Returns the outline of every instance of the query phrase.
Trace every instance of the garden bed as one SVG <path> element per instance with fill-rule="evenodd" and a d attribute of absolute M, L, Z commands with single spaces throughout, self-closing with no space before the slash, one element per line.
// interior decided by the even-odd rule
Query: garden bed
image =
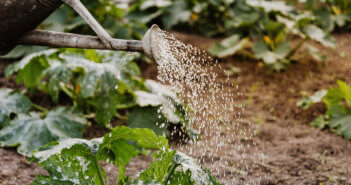
<path fill-rule="evenodd" d="M 316 184 L 320 182 L 329 183 L 351 184 L 351 142 L 326 130 L 320 131 L 310 126 L 309 122 L 320 114 L 324 113 L 325 109 L 322 105 L 317 104 L 306 110 L 299 109 L 296 104 L 301 98 L 301 91 L 312 93 L 318 90 L 333 87 L 336 83 L 336 78 L 351 83 L 351 56 L 348 51 L 351 51 L 351 34 L 347 33 L 336 34 L 339 46 L 337 50 L 321 48 L 327 56 L 327 60 L 324 64 L 313 61 L 311 57 L 302 55 L 301 59 L 290 67 L 284 72 L 273 72 L 264 68 L 260 62 L 235 56 L 224 59 L 221 63 L 222 67 L 227 70 L 234 66 L 241 70 L 231 77 L 231 81 L 238 84 L 243 95 L 236 98 L 238 104 L 245 104 L 245 111 L 242 112 L 241 121 L 258 124 L 257 135 L 248 141 L 241 141 L 247 143 L 249 147 L 244 149 L 248 155 L 244 163 L 235 165 L 236 173 L 231 169 L 219 164 L 214 170 L 213 161 L 221 157 L 221 151 L 218 152 L 218 156 L 211 156 L 211 160 L 203 160 L 204 165 L 209 167 L 213 172 L 214 177 L 220 175 L 215 171 L 219 169 L 219 173 L 227 175 L 218 179 L 222 182 L 236 182 L 240 184 L 259 181 L 263 184 Z M 39 166 L 29 163 L 24 157 L 17 154 L 15 150 L 0 148 L 0 184 L 28 184 L 33 180 L 36 174 L 45 173 Z M 188 35 L 175 33 L 176 37 L 187 43 L 197 45 L 203 49 L 208 48 L 215 41 L 194 35 Z M 146 167 L 151 160 L 151 156 L 141 156 L 131 162 L 126 174 L 132 175 Z M 156 79 L 157 73 L 156 65 L 143 63 L 141 67 L 144 78 Z M 9 81 L 4 78 L 4 68 L 10 62 L 0 62 L 0 87 L 14 87 L 13 79 Z M 105 169 L 109 177 L 109 184 L 114 184 L 118 175 L 117 169 L 105 164 Z M 96 137 L 100 137 L 105 130 L 88 129 L 85 137 L 92 138 L 91 130 L 96 133 Z M 263 157 L 259 162 L 249 157 L 258 152 Z M 192 156 L 198 159 L 202 154 L 194 152 Z M 225 76 L 222 71 L 217 71 L 223 80 Z M 229 150 L 234 148 L 229 143 L 225 148 Z M 244 165 L 254 166 L 246 171 Z M 233 168 L 237 158 L 232 157 Z M 227 133 L 223 132 L 221 138 L 225 139 Z M 233 111 L 233 121 L 237 121 L 234 117 L 235 113 Z"/>

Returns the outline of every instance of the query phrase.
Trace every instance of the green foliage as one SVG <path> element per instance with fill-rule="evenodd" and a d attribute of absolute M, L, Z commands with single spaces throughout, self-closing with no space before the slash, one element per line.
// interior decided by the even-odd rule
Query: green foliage
<path fill-rule="evenodd" d="M 327 47 L 336 48 L 336 42 L 328 30 L 324 29 L 318 22 L 314 16 L 310 16 L 307 11 L 298 10 L 294 7 L 287 4 L 283 1 L 253 0 L 217 1 L 210 1 L 194 0 L 190 1 L 184 0 L 177 1 L 165 0 L 161 1 L 143 0 L 133 5 L 127 15 L 128 20 L 142 20 L 144 24 L 156 23 L 167 29 L 179 29 L 196 32 L 206 36 L 229 36 L 222 41 L 216 43 L 208 50 L 212 55 L 218 57 L 225 57 L 239 53 L 258 59 L 263 60 L 267 67 L 274 70 L 283 70 L 288 66 L 292 57 L 305 41 L 309 39 L 317 41 Z M 324 60 L 317 48 L 308 47 L 308 52 L 315 60 L 322 61 Z M 289 42 L 294 36 L 299 36 L 303 40 L 291 49 Z M 253 42 L 253 55 L 246 50 L 245 45 L 251 46 L 248 41 Z M 208 24 L 208 22 L 216 22 L 216 24 Z"/>
<path fill-rule="evenodd" d="M 7 125 L 10 120 L 11 113 L 12 114 L 16 114 L 25 113 L 30 109 L 31 105 L 31 104 L 30 100 L 18 92 L 15 92 L 10 89 L 9 89 L 3 88 L 5 89 L 0 89 L 0 128 L 1 128 Z"/>
<path fill-rule="evenodd" d="M 81 122 L 77 119 L 87 113 L 91 117 L 101 126 L 107 126 L 113 118 L 127 119 L 127 125 L 136 128 L 151 128 L 158 133 L 169 137 L 172 130 L 178 135 L 180 129 L 185 132 L 185 139 L 196 139 L 196 134 L 188 127 L 187 111 L 184 105 L 182 105 L 176 94 L 169 90 L 169 87 L 161 85 L 151 80 L 145 80 L 140 77 L 140 70 L 134 61 L 139 55 L 131 55 L 125 52 L 117 52 L 69 49 L 50 49 L 32 54 L 9 66 L 5 72 L 7 77 L 17 74 L 16 78 L 17 82 L 23 82 L 29 94 L 44 93 L 48 94 L 56 105 L 62 105 L 60 98 L 65 95 L 65 106 L 70 105 L 79 112 L 71 112 L 67 110 L 55 109 L 49 112 L 45 108 L 35 105 L 33 107 L 43 112 L 27 112 L 33 103 L 18 93 L 11 94 L 9 90 L 2 90 L 0 95 L 7 99 L 2 100 L 4 108 L 1 112 L 1 126 L 6 126 L 0 133 L 0 140 L 3 146 L 21 146 L 17 149 L 21 154 L 30 155 L 32 151 L 44 144 L 62 138 L 81 137 L 84 125 L 77 125 L 75 121 Z M 14 113 L 13 120 L 10 119 L 10 113 Z M 61 129 L 55 124 L 62 124 Z M 32 132 L 27 134 L 28 128 Z M 41 130 L 43 133 L 34 131 Z"/>
<path fill-rule="evenodd" d="M 6 76 L 8 77 L 16 73 L 18 82 L 23 81 L 26 88 L 44 91 L 51 96 L 53 102 L 58 103 L 60 92 L 64 93 L 71 98 L 74 105 L 83 113 L 94 113 L 96 122 L 103 126 L 107 125 L 113 117 L 118 115 L 117 111 L 123 109 L 127 109 L 139 106 L 144 107 L 149 106 L 156 107 L 160 107 L 161 112 L 154 112 L 151 114 L 139 113 L 143 120 L 143 116 L 148 117 L 154 117 L 163 114 L 168 122 L 170 123 L 187 125 L 187 121 L 184 109 L 177 97 L 173 92 L 169 91 L 167 87 L 150 80 L 146 81 L 140 77 L 140 71 L 137 65 L 132 61 L 139 55 L 130 55 L 124 52 L 115 52 L 88 50 L 75 50 L 71 49 L 61 50 L 56 50 L 52 49 L 29 55 L 20 61 L 8 67 L 6 71 Z M 156 129 L 155 122 L 150 122 L 149 126 Z M 134 126 L 143 124 L 134 122 Z M 131 112 L 134 118 L 136 113 Z"/>
<path fill-rule="evenodd" d="M 324 97 L 327 93 L 327 90 L 322 90 L 315 92 L 312 96 L 308 96 L 306 92 L 303 92 L 303 96 L 301 100 L 297 102 L 297 106 L 302 107 L 300 108 L 306 109 L 308 108 L 315 103 L 320 102 L 322 101 Z"/>
<path fill-rule="evenodd" d="M 322 115 L 316 118 L 311 124 L 313 126 L 320 129 L 324 129 L 327 126 L 334 132 L 339 135 L 341 135 L 346 139 L 351 140 L 351 87 L 344 82 L 340 80 L 337 81 L 338 87 L 330 88 L 326 93 L 323 91 L 319 91 L 309 100 L 305 98 L 298 103 L 302 106 L 306 106 L 313 103 L 317 102 L 322 99 L 327 107 L 327 111 L 325 115 Z"/>
<path fill-rule="evenodd" d="M 310 0 L 306 2 L 305 6 L 305 10 L 310 12 L 315 16 L 316 22 L 322 29 L 328 31 L 326 32 L 331 32 L 336 29 L 348 29 L 350 28 L 351 18 L 351 4 L 349 0 Z"/>
<path fill-rule="evenodd" d="M 238 51 L 242 49 L 248 41 L 248 39 L 244 39 L 246 38 L 240 40 L 240 36 L 238 35 L 233 35 L 229 37 L 220 42 L 215 43 L 212 47 L 208 50 L 211 55 L 222 58 L 232 55 L 233 55 Z"/>
<path fill-rule="evenodd" d="M 58 142 L 54 142 L 42 148 L 34 154 L 32 160 L 37 162 L 45 169 L 49 172 L 49 175 L 38 175 L 31 184 L 106 184 L 106 174 L 99 164 L 98 161 L 104 161 L 112 163 L 119 167 L 120 171 L 117 184 L 185 184 L 182 182 L 187 182 L 187 184 L 219 184 L 210 174 L 207 169 L 197 164 L 195 160 L 181 153 L 169 149 L 168 142 L 166 138 L 156 135 L 151 129 L 133 129 L 125 127 L 117 127 L 110 133 L 106 134 L 103 138 L 95 139 L 90 141 L 81 139 L 68 139 Z M 153 154 L 154 158 L 149 169 L 144 170 L 137 179 L 131 180 L 131 178 L 123 175 L 127 165 L 132 157 L 135 157 L 139 151 L 137 147 L 148 149 L 154 149 L 159 150 Z"/>
<path fill-rule="evenodd" d="M 31 112 L 28 114 L 19 114 L 16 119 L 10 121 L 8 125 L 0 131 L 0 144 L 2 147 L 7 146 L 19 146 L 17 150 L 20 154 L 28 156 L 31 155 L 32 151 L 37 150 L 41 146 L 51 142 L 59 139 L 70 138 L 78 138 L 82 137 L 83 130 L 85 125 L 87 121 L 83 118 L 81 114 L 75 110 L 68 108 L 59 107 L 47 113 L 47 115 L 42 116 L 35 112 Z"/>

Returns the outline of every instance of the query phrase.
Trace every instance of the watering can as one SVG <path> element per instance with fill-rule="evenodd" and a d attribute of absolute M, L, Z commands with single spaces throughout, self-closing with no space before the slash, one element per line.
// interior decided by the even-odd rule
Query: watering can
<path fill-rule="evenodd" d="M 144 51 L 147 56 L 152 60 L 156 59 L 153 50 L 156 38 L 154 33 L 161 30 L 157 25 L 153 25 L 146 33 L 142 41 L 136 40 L 125 40 L 112 38 L 94 18 L 80 1 L 81 0 L 1 0 L 0 7 L 0 55 L 5 55 L 11 51 L 16 45 L 36 45 L 53 47 L 58 48 L 73 48 L 96 49 L 101 49 L 127 51 L 141 52 Z M 64 33 L 40 30 L 34 30 L 35 28 L 63 4 L 64 3 L 71 7 L 84 19 L 97 35 L 98 36 L 91 36 L 68 33 Z"/>

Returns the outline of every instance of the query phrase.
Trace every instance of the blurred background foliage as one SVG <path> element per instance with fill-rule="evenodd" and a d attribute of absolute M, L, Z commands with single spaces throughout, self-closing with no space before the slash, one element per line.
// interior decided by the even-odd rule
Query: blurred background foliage
<path fill-rule="evenodd" d="M 306 45 L 306 50 L 315 60 L 323 62 L 326 58 L 317 48 L 304 42 L 308 40 L 313 40 L 320 43 L 325 47 L 336 48 L 337 44 L 331 33 L 335 31 L 341 31 L 350 29 L 351 15 L 351 3 L 347 0 L 296 0 L 292 1 L 270 0 L 136 0 L 96 0 L 92 1 L 82 0 L 84 4 L 108 32 L 115 38 L 141 40 L 148 27 L 156 23 L 163 29 L 199 34 L 207 37 L 226 38 L 221 42 L 215 44 L 208 50 L 213 56 L 221 58 L 237 54 L 260 60 L 270 69 L 279 71 L 286 69 L 293 59 L 294 55 L 302 45 Z M 63 6 L 38 27 L 41 29 L 95 35 L 84 21 L 69 6 Z M 20 46 L 4 58 L 17 58 L 42 49 L 44 47 L 36 47 Z M 291 40 L 299 40 L 299 43 L 292 43 Z"/>

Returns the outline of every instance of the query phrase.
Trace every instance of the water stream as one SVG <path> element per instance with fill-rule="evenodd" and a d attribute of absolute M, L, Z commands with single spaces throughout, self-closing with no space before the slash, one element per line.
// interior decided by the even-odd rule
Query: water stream
<path fill-rule="evenodd" d="M 258 153 L 250 154 L 246 152 L 250 147 L 255 147 L 255 143 L 251 139 L 254 135 L 255 125 L 248 120 L 241 117 L 245 110 L 244 105 L 235 102 L 235 97 L 242 95 L 239 88 L 234 79 L 224 75 L 221 63 L 211 57 L 204 51 L 191 45 L 182 42 L 178 40 L 170 33 L 157 29 L 154 34 L 157 39 L 154 50 L 158 66 L 158 80 L 164 84 L 170 85 L 175 92 L 179 95 L 183 103 L 189 106 L 191 110 L 188 116 L 191 126 L 201 132 L 201 137 L 199 141 L 175 146 L 175 148 L 196 158 L 203 164 L 211 170 L 213 175 L 220 179 L 221 183 L 232 184 L 242 184 L 241 179 L 236 177 L 249 175 L 249 171 L 255 167 L 255 163 L 245 163 L 247 157 L 253 158 L 257 158 Z M 255 178 L 250 183 L 255 184 L 259 183 L 260 179 Z"/>

